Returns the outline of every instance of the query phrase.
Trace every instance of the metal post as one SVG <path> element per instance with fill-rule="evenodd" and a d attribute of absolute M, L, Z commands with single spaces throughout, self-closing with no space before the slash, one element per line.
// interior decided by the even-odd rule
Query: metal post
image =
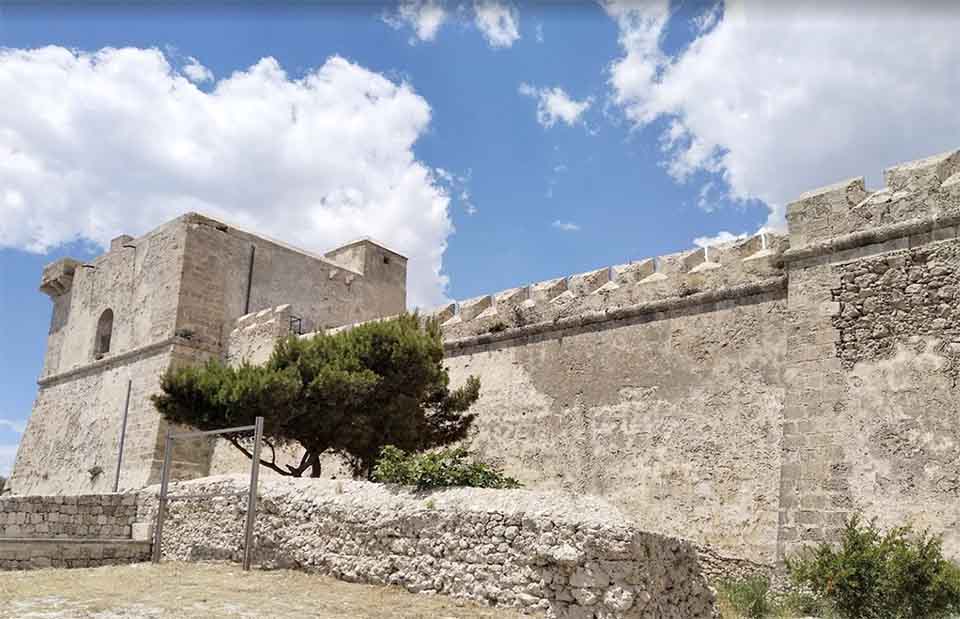
<path fill-rule="evenodd" d="M 264 418 L 259 416 L 255 418 L 254 440 L 248 502 L 246 518 L 243 563 L 243 570 L 249 571 L 253 552 L 253 531 L 256 513 L 257 501 L 258 477 L 260 462 L 260 447 L 262 440 Z"/>
<path fill-rule="evenodd" d="M 247 279 L 247 283 L 246 296 L 244 308 L 244 314 L 248 314 L 250 311 L 250 302 L 252 286 L 252 282 L 254 267 L 255 254 L 256 246 L 252 244 L 250 248 L 249 265 Z"/>
<path fill-rule="evenodd" d="M 162 531 L 167 499 L 167 492 L 169 479 L 172 454 L 172 446 L 173 440 L 172 433 L 172 429 L 168 428 L 165 441 L 163 465 L 161 479 L 161 485 L 154 539 L 153 558 L 153 563 L 159 563 L 161 558 Z"/>
<path fill-rule="evenodd" d="M 118 455 L 113 492 L 118 492 L 121 469 L 127 424 L 129 406 L 132 386 L 132 379 L 128 379 L 128 384 L 123 413 L 121 431 L 118 451 Z"/>

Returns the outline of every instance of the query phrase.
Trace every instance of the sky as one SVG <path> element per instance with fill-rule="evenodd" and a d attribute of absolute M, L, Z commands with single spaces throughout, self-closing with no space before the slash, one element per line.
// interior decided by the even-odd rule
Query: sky
<path fill-rule="evenodd" d="M 411 0 L 397 3 L 167 3 L 154 7 L 121 3 L 0 3 L 0 324 L 0 474 L 8 473 L 36 392 L 51 310 L 49 299 L 37 291 L 42 266 L 64 255 L 88 260 L 119 234 L 139 235 L 187 211 L 198 211 L 320 253 L 361 236 L 372 236 L 409 257 L 408 303 L 426 308 L 516 286 L 784 227 L 785 205 L 804 191 L 852 176 L 866 176 L 868 187 L 880 188 L 882 167 L 960 147 L 960 44 L 960 3 L 935 0 L 915 3 L 907 10 L 886 2 L 637 1 L 541 2 Z"/>

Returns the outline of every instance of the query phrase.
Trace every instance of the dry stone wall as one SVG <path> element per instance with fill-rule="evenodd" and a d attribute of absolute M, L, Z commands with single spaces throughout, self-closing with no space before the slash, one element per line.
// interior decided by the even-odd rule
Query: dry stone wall
<path fill-rule="evenodd" d="M 696 551 L 689 543 L 640 530 L 604 500 L 567 494 L 500 490 L 458 489 L 425 493 L 364 482 L 349 481 L 270 479 L 261 482 L 260 508 L 256 526 L 257 561 L 266 566 L 295 567 L 328 574 L 350 581 L 402 586 L 414 592 L 432 592 L 476 600 L 486 604 L 546 611 L 548 618 L 627 618 L 688 619 L 713 616 L 713 596 L 699 568 Z M 171 559 L 238 559 L 242 550 L 243 499 L 233 497 L 173 502 L 164 527 L 163 557 Z M 241 491 L 246 481 L 238 477 L 217 477 L 177 484 L 174 492 L 189 493 Z M 140 519 L 151 522 L 156 511 L 155 487 L 141 494 Z"/>

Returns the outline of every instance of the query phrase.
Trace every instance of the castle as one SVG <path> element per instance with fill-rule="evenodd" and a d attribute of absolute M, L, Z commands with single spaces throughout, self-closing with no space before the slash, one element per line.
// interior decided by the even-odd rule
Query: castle
<path fill-rule="evenodd" d="M 733 557 L 774 564 L 801 543 L 834 538 L 848 515 L 858 510 L 888 526 L 909 521 L 943 534 L 946 554 L 960 558 L 960 238 L 960 150 L 886 169 L 884 189 L 868 192 L 861 177 L 806 193 L 787 207 L 788 234 L 765 234 L 715 247 L 637 261 L 466 300 L 434 311 L 443 324 L 448 365 L 454 385 L 476 374 L 483 384 L 472 446 L 529 487 L 602 495 L 633 515 L 642 527 L 708 544 Z M 165 425 L 148 402 L 165 367 L 211 359 L 263 361 L 279 335 L 336 328 L 397 313 L 405 307 L 405 258 L 375 243 L 361 240 L 318 257 L 190 213 L 140 238 L 119 237 L 105 255 L 86 265 L 65 258 L 44 269 L 41 287 L 55 305 L 39 392 L 10 481 L 19 495 L 110 491 L 129 397 L 119 486 L 132 489 L 158 481 Z M 249 465 L 219 445 L 202 442 L 180 446 L 173 457 L 176 477 L 196 477 Z"/>

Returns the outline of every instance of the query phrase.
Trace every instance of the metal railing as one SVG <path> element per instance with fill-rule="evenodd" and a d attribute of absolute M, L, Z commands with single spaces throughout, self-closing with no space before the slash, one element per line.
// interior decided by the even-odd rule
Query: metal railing
<path fill-rule="evenodd" d="M 161 559 L 161 552 L 163 525 L 168 501 L 217 497 L 229 497 L 244 496 L 244 492 L 190 494 L 167 496 L 171 464 L 173 440 L 179 439 L 200 438 L 198 437 L 254 431 L 254 441 L 251 462 L 250 485 L 248 492 L 248 500 L 244 536 L 243 570 L 250 570 L 253 547 L 253 530 L 256 514 L 260 448 L 263 432 L 263 417 L 256 417 L 254 425 L 236 427 L 214 430 L 176 433 L 168 429 L 166 437 L 157 518 L 154 534 L 153 563 L 159 563 Z"/>

